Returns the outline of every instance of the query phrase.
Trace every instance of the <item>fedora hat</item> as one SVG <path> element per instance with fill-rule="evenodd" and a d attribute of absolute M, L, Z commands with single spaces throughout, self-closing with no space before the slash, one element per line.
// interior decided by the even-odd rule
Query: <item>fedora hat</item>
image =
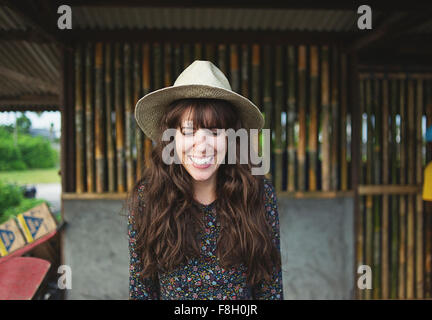
<path fill-rule="evenodd" d="M 261 129 L 264 124 L 264 119 L 260 111 L 256 105 L 248 99 L 233 91 L 228 80 L 221 70 L 216 67 L 211 61 L 195 60 L 177 78 L 172 86 L 159 89 L 147 94 L 137 102 L 135 110 L 135 117 L 139 126 L 144 133 L 153 140 L 157 141 L 160 132 L 160 122 L 161 118 L 170 104 L 176 100 L 190 98 L 203 98 L 220 99 L 230 102 L 237 110 L 245 129 Z"/>

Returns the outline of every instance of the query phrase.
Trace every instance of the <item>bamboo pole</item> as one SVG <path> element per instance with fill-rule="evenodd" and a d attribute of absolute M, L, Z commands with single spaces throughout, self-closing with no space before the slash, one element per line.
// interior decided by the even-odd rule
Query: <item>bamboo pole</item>
<path fill-rule="evenodd" d="M 203 50 L 202 44 L 198 43 L 195 43 L 194 48 L 194 60 L 202 60 L 203 54 L 202 50 Z"/>
<path fill-rule="evenodd" d="M 298 191 L 306 191 L 306 124 L 306 59 L 306 46 L 300 45 L 298 48 L 298 109 L 299 132 L 298 155 Z"/>
<path fill-rule="evenodd" d="M 424 296 L 424 267 L 423 263 L 424 259 L 423 248 L 424 250 L 423 241 L 423 205 L 422 194 L 419 192 L 416 196 L 416 215 L 415 219 L 416 221 L 415 225 L 416 229 L 415 233 L 416 239 L 415 238 L 416 256 L 416 269 L 415 273 L 416 285 L 416 298 L 421 300 Z M 415 125 L 416 131 L 416 153 L 415 151 L 416 159 L 416 183 L 421 185 L 422 181 L 423 166 L 422 155 L 422 142 L 423 144 L 422 129 L 423 103 L 423 82 L 421 79 L 417 79 L 417 83 L 416 98 L 417 96 Z"/>
<path fill-rule="evenodd" d="M 347 57 L 345 53 L 341 53 L 341 79 L 340 83 L 341 89 L 341 135 L 340 133 L 341 147 L 340 151 L 341 153 L 340 163 L 341 169 L 341 179 L 340 177 L 341 185 L 341 190 L 345 191 L 348 190 L 348 176 L 347 153 L 347 136 L 346 132 L 347 124 Z M 362 163 L 362 161 L 359 162 Z"/>
<path fill-rule="evenodd" d="M 103 55 L 103 49 L 102 42 L 97 42 L 95 48 L 95 125 L 94 129 L 95 131 L 95 154 L 96 176 L 96 192 L 101 193 L 105 191 L 105 157 L 104 126 L 103 97 L 103 77 L 102 73 Z"/>
<path fill-rule="evenodd" d="M 366 80 L 365 86 L 366 100 L 367 126 L 367 151 L 366 174 L 366 183 L 371 185 L 372 181 L 372 173 L 373 141 L 372 137 L 373 135 L 372 122 L 371 99 L 372 101 L 371 92 L 371 80 Z M 372 207 L 373 203 L 373 199 L 370 195 L 366 197 L 366 205 L 365 203 L 366 211 L 366 248 L 365 252 L 366 258 L 366 264 L 373 268 L 373 211 Z M 366 299 L 370 299 L 372 296 L 370 289 L 365 292 Z M 373 283 L 373 290 L 375 290 L 375 287 Z"/>
<path fill-rule="evenodd" d="M 381 263 L 382 253 L 380 249 L 381 235 L 382 230 L 381 223 L 381 202 L 380 204 L 381 196 L 374 196 L 373 199 L 374 221 L 374 256 L 373 271 L 374 299 L 378 299 L 382 296 L 381 277 L 382 277 L 381 270 Z M 380 184 L 381 164 L 380 158 L 381 154 L 381 130 L 382 125 L 381 116 L 382 111 L 379 102 L 380 94 L 380 80 L 374 79 L 373 110 L 375 119 L 374 138 L 374 152 L 373 160 L 374 184 L 378 185 Z"/>
<path fill-rule="evenodd" d="M 246 97 L 249 98 L 250 94 L 249 93 L 249 83 L 248 85 L 249 78 L 249 74 L 248 76 L 249 70 L 249 50 L 248 45 L 244 44 L 243 44 L 241 48 L 242 53 L 241 66 L 241 94 Z"/>
<path fill-rule="evenodd" d="M 189 66 L 192 62 L 192 52 L 191 54 L 192 48 L 190 44 L 184 44 L 183 47 L 183 69 L 184 69 Z"/>
<path fill-rule="evenodd" d="M 308 143 L 309 147 L 309 152 L 308 150 L 309 158 L 309 168 L 308 172 L 309 184 L 309 191 L 317 191 L 317 180 L 318 158 L 318 111 L 317 113 L 319 91 L 318 64 L 318 46 L 311 46 L 310 49 L 310 119 Z"/>
<path fill-rule="evenodd" d="M 161 44 L 159 43 L 154 43 L 153 46 L 153 59 L 154 63 L 153 67 L 154 75 L 154 90 L 162 88 L 163 84 L 163 80 L 162 75 L 163 77 L 162 70 L 162 53 Z"/>
<path fill-rule="evenodd" d="M 282 131 L 281 122 L 283 105 L 283 75 L 282 62 L 283 64 L 282 55 L 282 48 L 279 44 L 276 48 L 276 57 L 275 80 L 275 142 L 273 151 L 275 155 L 275 175 L 274 180 L 276 192 L 280 192 L 282 189 L 283 160 L 282 143 Z"/>
<path fill-rule="evenodd" d="M 264 128 L 271 129 L 272 104 L 271 85 L 272 87 L 271 74 L 272 61 L 271 56 L 271 49 L 269 45 L 265 45 L 264 50 L 264 90 L 263 94 L 264 114 L 265 123 Z M 272 144 L 270 140 L 270 150 L 272 150 Z M 271 178 L 271 172 L 267 177 Z"/>
<path fill-rule="evenodd" d="M 332 48 L 332 56 L 331 79 L 332 83 L 331 98 L 331 153 L 330 187 L 333 191 L 338 189 L 338 174 L 339 170 L 338 155 L 340 154 L 339 141 L 339 84 L 338 80 L 339 65 L 338 67 L 339 59 L 339 54 L 336 48 Z"/>
<path fill-rule="evenodd" d="M 295 63 L 295 50 L 293 46 L 289 46 L 287 49 L 287 54 L 288 68 L 287 72 L 288 76 L 287 93 L 287 152 L 288 156 L 287 185 L 287 191 L 292 192 L 295 190 L 295 160 L 296 162 L 295 131 L 296 104 L 295 87 L 295 70 L 296 72 Z"/>
<path fill-rule="evenodd" d="M 150 47 L 149 43 L 144 43 L 142 49 L 143 53 L 142 60 L 142 77 L 143 81 L 142 84 L 143 88 L 142 89 L 143 93 L 141 94 L 145 95 L 149 93 L 151 89 L 151 74 L 150 70 L 151 66 L 150 61 Z M 144 137 L 144 164 L 146 168 L 149 167 L 152 147 L 152 143 L 150 137 Z"/>
<path fill-rule="evenodd" d="M 328 59 L 329 53 L 328 46 L 323 46 L 322 49 L 321 76 L 321 98 L 322 118 L 321 125 L 322 139 L 321 150 L 322 156 L 321 168 L 322 182 L 322 191 L 330 191 L 330 135 L 329 128 L 330 124 L 329 105 L 329 64 Z"/>
<path fill-rule="evenodd" d="M 113 90 L 112 85 L 112 65 L 111 61 L 112 55 L 112 47 L 111 43 L 106 43 L 105 46 L 105 109 L 106 118 L 105 116 L 106 125 L 105 123 L 106 131 L 107 166 L 108 174 L 108 192 L 112 193 L 115 192 L 115 155 L 113 133 L 112 119 L 113 105 L 112 94 Z"/>
<path fill-rule="evenodd" d="M 221 71 L 225 74 L 227 74 L 226 57 L 226 45 L 224 44 L 219 44 L 218 47 L 218 66 Z"/>
<path fill-rule="evenodd" d="M 432 298 L 432 202 L 425 202 L 425 224 L 426 228 L 425 255 L 425 277 L 424 281 L 426 286 L 425 291 L 425 298 L 429 299 Z M 425 87 L 426 95 L 425 108 L 427 123 L 427 128 L 432 125 L 432 81 L 427 79 Z M 426 163 L 428 164 L 432 159 L 432 144 L 427 142 L 426 151 Z"/>
<path fill-rule="evenodd" d="M 164 85 L 165 87 L 170 86 L 173 84 L 172 82 L 171 67 L 172 69 L 171 52 L 171 46 L 169 43 L 165 43 L 164 48 L 163 65 L 164 63 Z"/>
<path fill-rule="evenodd" d="M 252 47 L 252 64 L 251 77 L 252 93 L 251 91 L 252 101 L 262 110 L 261 104 L 260 97 L 260 46 L 255 43 Z M 258 135 L 257 153 L 260 154 L 262 145 L 261 147 L 260 141 L 262 140 L 262 134 L 260 131 Z M 221 57 L 219 55 L 219 60 Z M 221 56 L 224 57 L 224 55 Z"/>
<path fill-rule="evenodd" d="M 359 209 L 356 228 L 357 228 L 356 239 L 356 256 L 357 266 L 366 264 L 365 251 L 365 241 L 364 236 L 365 230 L 364 226 L 365 216 L 365 204 L 364 204 L 366 197 L 359 195 Z M 362 125 L 360 125 L 361 130 L 360 133 L 360 149 L 359 153 L 360 157 L 359 162 L 359 184 L 364 184 L 365 182 L 363 164 L 363 141 L 362 136 L 363 134 Z M 359 80 L 359 89 L 360 93 L 359 98 L 360 99 L 359 106 L 359 113 L 362 120 L 365 107 L 365 89 L 364 80 Z M 358 288 L 357 291 L 357 299 L 365 299 L 365 290 Z M 347 79 L 345 73 L 345 78 L 342 74 L 342 82 Z M 346 64 L 346 57 L 344 54 L 345 58 L 342 62 L 342 64 Z M 342 121 L 344 121 L 346 114 L 344 117 L 341 113 Z M 346 85 L 345 88 L 346 91 Z"/>
<path fill-rule="evenodd" d="M 407 197 L 401 196 L 399 200 L 399 225 L 400 229 L 399 248 L 399 258 L 398 281 L 398 296 L 401 300 L 406 298 L 406 285 L 407 287 L 406 270 L 407 266 L 406 259 L 406 225 L 407 227 L 406 219 Z M 405 80 L 398 80 L 399 84 L 399 103 L 401 123 L 400 134 L 400 184 L 406 184 L 406 167 L 407 163 L 406 156 L 407 151 L 406 144 L 407 139 L 406 130 L 406 117 L 405 94 Z"/>
<path fill-rule="evenodd" d="M 126 167 L 127 189 L 128 191 L 132 189 L 135 182 L 135 176 L 134 169 L 132 147 L 133 149 L 133 140 L 134 131 L 132 119 L 133 111 L 132 113 L 131 80 L 131 47 L 129 43 L 126 43 L 123 48 L 124 52 L 124 91 L 125 123 L 125 132 L 126 136 L 125 143 L 126 148 L 125 149 Z"/>
<path fill-rule="evenodd" d="M 212 62 L 213 63 L 215 63 L 215 48 L 214 44 L 206 44 L 205 47 L 205 59 Z"/>
<path fill-rule="evenodd" d="M 91 43 L 88 43 L 86 49 L 86 69 L 85 92 L 86 100 L 85 104 L 86 128 L 85 141 L 86 139 L 86 160 L 87 192 L 94 192 L 94 135 L 93 131 L 94 127 L 93 108 L 92 101 L 93 97 L 92 78 L 92 53 L 93 47 Z"/>
<path fill-rule="evenodd" d="M 390 263 L 391 267 L 390 284 L 390 299 L 397 299 L 398 295 L 397 287 L 398 275 L 398 232 L 399 228 L 398 223 L 398 203 L 396 195 L 391 195 L 391 245 L 391 259 Z M 391 131 L 390 157 L 391 161 L 390 162 L 391 179 L 390 184 L 395 185 L 398 183 L 397 178 L 397 167 L 400 160 L 397 153 L 397 134 L 396 125 L 397 103 L 397 81 L 392 78 L 390 85 L 390 94 L 391 100 L 390 105 Z"/>
<path fill-rule="evenodd" d="M 239 83 L 240 78 L 239 77 L 239 61 L 237 45 L 231 43 L 230 48 L 230 66 L 231 84 L 233 91 L 238 92 L 240 88 Z"/>
<path fill-rule="evenodd" d="M 181 51 L 181 47 L 179 43 L 175 43 L 174 46 L 174 78 L 177 78 L 180 74 L 182 71 Z"/>
<path fill-rule="evenodd" d="M 135 180 L 141 179 L 142 174 L 144 167 L 144 145 L 143 147 L 144 139 L 144 135 L 142 131 L 136 123 L 133 116 L 135 108 L 136 103 L 140 98 L 141 89 L 140 80 L 141 82 L 140 73 L 140 47 L 139 43 L 134 43 L 133 48 L 133 93 L 132 116 L 132 122 L 134 123 L 135 131 L 135 138 L 136 154 L 134 154 L 134 159 L 136 159 L 136 173 Z"/>
<path fill-rule="evenodd" d="M 407 236 L 408 243 L 407 244 L 407 298 L 412 300 L 415 296 L 414 283 L 415 261 L 415 232 L 414 227 L 415 223 L 414 208 L 414 198 L 410 195 L 408 199 Z M 407 144 L 408 148 L 408 184 L 414 184 L 415 171 L 414 152 L 415 141 L 414 102 L 414 84 L 412 79 L 408 79 L 408 102 L 407 106 L 408 120 L 408 140 Z"/>
<path fill-rule="evenodd" d="M 115 110 L 116 122 L 115 120 L 116 138 L 117 168 L 117 192 L 126 192 L 125 181 L 125 176 L 123 166 L 124 162 L 124 117 L 122 95 L 122 87 L 123 81 L 122 76 L 121 43 L 116 43 L 115 46 L 115 79 L 114 88 Z"/>
<path fill-rule="evenodd" d="M 382 197 L 382 270 L 381 268 L 382 276 L 382 280 L 381 284 L 382 288 L 382 299 L 389 299 L 389 276 L 390 268 L 389 255 L 390 257 L 389 244 L 389 196 L 385 194 Z M 384 79 L 382 82 L 382 139 L 382 181 L 383 184 L 389 184 L 389 115 L 388 90 L 388 80 Z"/>
<path fill-rule="evenodd" d="M 76 159 L 75 157 L 76 165 L 76 193 L 84 193 L 84 170 L 83 166 L 84 160 L 84 147 L 83 122 L 83 118 L 82 77 L 82 48 L 80 44 L 78 44 L 75 51 L 75 119 L 76 141 L 75 149 L 76 151 Z"/>

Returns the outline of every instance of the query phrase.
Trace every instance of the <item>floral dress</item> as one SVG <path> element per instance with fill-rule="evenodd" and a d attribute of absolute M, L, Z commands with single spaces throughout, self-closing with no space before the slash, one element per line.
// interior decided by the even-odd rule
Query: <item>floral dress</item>
<path fill-rule="evenodd" d="M 130 261 L 129 299 L 134 300 L 142 299 L 147 300 L 227 300 L 261 299 L 272 300 L 283 300 L 282 273 L 274 268 L 271 281 L 262 281 L 253 287 L 249 287 L 246 283 L 246 267 L 242 264 L 236 268 L 225 269 L 220 266 L 219 259 L 215 256 L 216 246 L 220 225 L 216 219 L 215 202 L 207 205 L 198 204 L 202 209 L 206 227 L 201 237 L 201 254 L 199 258 L 190 259 L 187 264 L 180 265 L 173 271 L 165 273 L 158 272 L 159 283 L 155 283 L 152 279 L 148 278 L 141 280 L 139 276 L 141 269 L 140 262 L 136 248 L 136 232 L 133 215 L 129 214 L 128 219 L 129 250 Z M 265 205 L 267 216 L 273 232 L 273 241 L 280 252 L 280 244 L 279 221 L 276 195 L 273 186 L 268 180 L 264 180 L 265 194 Z M 138 189 L 138 196 L 142 195 L 143 188 Z"/>

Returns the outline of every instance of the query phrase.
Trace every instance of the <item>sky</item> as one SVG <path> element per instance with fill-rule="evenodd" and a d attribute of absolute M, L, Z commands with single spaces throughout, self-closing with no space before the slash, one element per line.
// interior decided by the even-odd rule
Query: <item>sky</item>
<path fill-rule="evenodd" d="M 28 112 L 28 111 L 24 114 L 32 121 L 32 128 L 43 129 L 50 129 L 51 122 L 53 123 L 55 132 L 57 137 L 60 137 L 61 125 L 61 115 L 60 111 L 48 111 L 42 112 L 40 116 L 35 112 Z M 9 125 L 15 123 L 15 118 L 20 116 L 21 112 L 0 112 L 0 125 L 3 124 Z"/>

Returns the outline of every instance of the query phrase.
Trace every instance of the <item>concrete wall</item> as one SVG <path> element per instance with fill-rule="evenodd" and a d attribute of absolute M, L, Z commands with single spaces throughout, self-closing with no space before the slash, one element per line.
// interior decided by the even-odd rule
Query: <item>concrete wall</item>
<path fill-rule="evenodd" d="M 352 299 L 354 246 L 352 198 L 326 199 L 288 199 L 278 198 L 281 232 L 284 292 L 285 299 Z M 72 268 L 72 289 L 67 291 L 67 299 L 128 299 L 128 250 L 126 217 L 120 215 L 123 202 L 112 200 L 64 200 L 64 214 L 68 225 L 65 232 L 64 251 L 65 263 Z"/>
<path fill-rule="evenodd" d="M 127 218 L 120 215 L 123 202 L 114 200 L 64 200 L 64 217 L 68 224 L 65 231 L 64 246 L 64 263 L 70 266 L 72 270 L 72 289 L 66 291 L 67 299 L 128 299 L 128 278 L 129 274 L 128 265 Z"/>
<path fill-rule="evenodd" d="M 284 294 L 284 299 L 353 299 L 353 291 L 354 277 L 353 273 L 354 257 L 354 237 L 353 204 L 352 198 L 323 199 L 288 199 L 278 198 L 280 220 Z"/>

